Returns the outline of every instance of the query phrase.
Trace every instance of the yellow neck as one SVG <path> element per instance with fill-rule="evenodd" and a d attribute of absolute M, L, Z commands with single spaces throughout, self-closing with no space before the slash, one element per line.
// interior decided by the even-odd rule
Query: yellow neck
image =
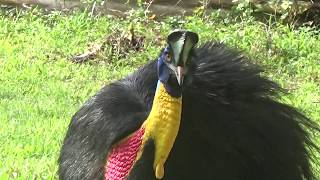
<path fill-rule="evenodd" d="M 157 179 L 161 179 L 164 175 L 164 164 L 168 157 L 177 136 L 180 124 L 182 107 L 182 98 L 176 98 L 169 95 L 166 90 L 163 84 L 159 80 L 151 111 L 147 119 L 144 123 L 142 127 L 146 130 L 143 139 L 142 146 L 150 138 L 154 139 L 155 145 L 155 158 L 153 166 L 154 166 L 155 174 Z"/>

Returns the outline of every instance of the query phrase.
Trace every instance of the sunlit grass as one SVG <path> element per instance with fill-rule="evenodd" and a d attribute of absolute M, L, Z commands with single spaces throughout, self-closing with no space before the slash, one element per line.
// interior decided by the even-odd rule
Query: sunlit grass
<path fill-rule="evenodd" d="M 179 27 L 187 28 L 199 33 L 202 42 L 213 39 L 224 42 L 230 46 L 239 48 L 255 63 L 262 65 L 266 70 L 266 76 L 278 82 L 283 87 L 288 89 L 291 94 L 281 98 L 285 102 L 297 107 L 314 120 L 320 122 L 320 36 L 318 31 L 308 28 L 293 29 L 285 25 L 278 24 L 266 25 L 251 19 L 236 23 L 224 23 L 224 19 L 216 14 L 205 18 L 191 17 L 185 19 L 175 18 L 169 18 L 163 23 L 151 21 L 140 15 L 134 15 L 126 19 L 119 19 L 108 17 L 91 17 L 86 13 L 75 12 L 67 15 L 56 12 L 44 15 L 36 9 L 28 12 L 18 11 L 11 13 L 1 11 L 0 16 L 0 148 L 0 179 L 14 178 L 19 179 L 56 179 L 57 159 L 61 143 L 71 117 L 86 99 L 92 95 L 102 86 L 112 80 L 122 77 L 149 60 L 155 58 L 161 48 L 156 42 L 159 35 L 164 37 L 172 29 Z M 97 58 L 103 63 L 83 64 L 76 64 L 69 60 L 71 56 L 85 51 L 90 43 L 103 41 L 104 37 L 117 29 L 126 30 L 130 22 L 134 22 L 134 27 L 137 33 L 146 36 L 143 52 L 130 52 L 129 58 L 116 59 L 106 59 L 103 55 Z"/>

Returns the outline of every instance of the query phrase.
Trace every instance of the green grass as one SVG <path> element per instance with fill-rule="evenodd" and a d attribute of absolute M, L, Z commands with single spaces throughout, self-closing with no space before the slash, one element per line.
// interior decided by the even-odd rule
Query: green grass
<path fill-rule="evenodd" d="M 106 16 L 102 17 L 91 17 L 86 13 L 74 12 L 67 15 L 56 12 L 49 14 L 43 14 L 36 9 L 28 12 L 16 11 L 9 13 L 2 9 L 0 13 L 0 142 L 0 179 L 56 179 L 57 163 L 60 146 L 70 120 L 81 104 L 104 85 L 110 81 L 124 76 L 149 60 L 155 58 L 159 52 L 156 37 L 160 36 L 164 37 L 172 29 L 178 27 L 188 28 L 199 33 L 202 42 L 213 39 L 223 41 L 228 45 L 242 49 L 244 54 L 251 58 L 253 62 L 262 65 L 266 70 L 265 75 L 276 81 L 283 87 L 289 89 L 290 95 L 283 96 L 282 100 L 298 108 L 308 116 L 316 121 L 320 122 L 320 32 L 310 28 L 301 28 L 295 29 L 277 22 L 266 24 L 256 21 L 249 17 L 239 22 L 232 21 L 232 17 L 223 17 L 216 13 L 207 17 L 169 18 L 162 22 L 149 21 L 143 15 L 135 14 L 125 19 L 118 19 Z M 76 64 L 70 61 L 71 56 L 85 51 L 90 43 L 103 41 L 104 37 L 117 29 L 125 30 L 130 22 L 134 22 L 135 31 L 146 36 L 143 53 L 129 52 L 129 58 L 114 59 L 107 59 L 103 56 L 99 56 L 99 63 Z M 318 134 L 316 139 L 320 139 Z"/>

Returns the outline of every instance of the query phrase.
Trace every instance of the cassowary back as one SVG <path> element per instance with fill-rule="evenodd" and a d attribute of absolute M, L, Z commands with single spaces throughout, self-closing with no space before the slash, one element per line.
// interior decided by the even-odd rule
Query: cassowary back
<path fill-rule="evenodd" d="M 319 130 L 309 119 L 292 107 L 274 100 L 278 92 L 283 92 L 275 83 L 261 76 L 261 69 L 251 64 L 237 52 L 229 49 L 222 44 L 216 43 L 207 43 L 197 49 L 196 57 L 190 73 L 186 80 L 184 91 L 183 124 L 181 129 L 187 129 L 186 134 L 191 134 L 198 138 L 190 137 L 195 141 L 201 139 L 199 145 L 193 144 L 189 146 L 195 151 L 201 151 L 206 154 L 201 157 L 207 161 L 202 167 L 212 172 L 206 177 L 210 179 L 261 179 L 265 180 L 286 179 L 290 180 L 313 179 L 313 175 L 311 170 L 309 148 L 315 147 L 307 130 Z M 175 147 L 181 147 L 177 154 L 185 149 L 185 143 Z M 181 141 L 177 140 L 177 142 L 189 141 L 180 133 Z M 211 167 L 206 167 L 208 163 Z"/>

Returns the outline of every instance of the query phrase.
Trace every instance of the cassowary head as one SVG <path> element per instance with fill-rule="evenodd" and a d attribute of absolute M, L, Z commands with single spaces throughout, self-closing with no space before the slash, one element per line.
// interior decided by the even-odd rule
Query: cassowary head
<path fill-rule="evenodd" d="M 167 41 L 168 45 L 163 51 L 158 60 L 158 73 L 159 79 L 164 85 L 168 93 L 172 96 L 178 97 L 181 96 L 181 87 L 183 83 L 184 75 L 187 73 L 188 67 L 187 67 L 191 57 L 192 57 L 194 47 L 198 41 L 198 35 L 194 32 L 182 30 L 176 30 L 168 35 Z"/>

